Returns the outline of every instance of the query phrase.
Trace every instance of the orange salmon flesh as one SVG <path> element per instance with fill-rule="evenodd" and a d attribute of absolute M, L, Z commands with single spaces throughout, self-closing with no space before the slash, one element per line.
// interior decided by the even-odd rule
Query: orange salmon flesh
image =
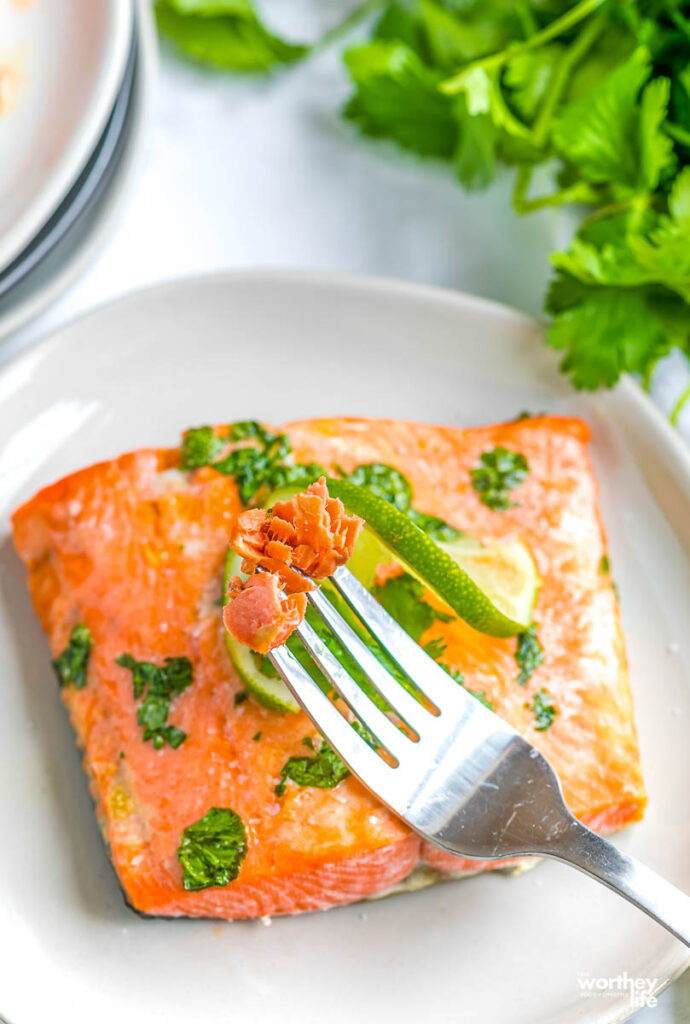
<path fill-rule="evenodd" d="M 280 798 L 273 791 L 287 758 L 306 754 L 302 741 L 315 732 L 305 715 L 269 711 L 250 699 L 235 706 L 234 697 L 243 688 L 225 649 L 220 603 L 224 562 L 233 525 L 243 508 L 234 481 L 211 468 L 181 471 L 179 449 L 137 451 L 84 469 L 40 491 L 13 515 L 14 542 L 27 570 L 34 606 L 56 657 L 65 649 L 75 624 L 85 623 L 93 639 L 85 688 L 66 685 L 61 692 L 82 749 L 98 817 L 128 903 L 145 914 L 236 919 L 323 909 L 376 895 L 402 884 L 418 866 L 458 875 L 506 865 L 455 858 L 418 838 L 350 775 L 331 790 L 289 784 Z M 447 645 L 442 660 L 463 673 L 467 687 L 486 691 L 497 712 L 543 751 L 560 776 L 568 805 L 580 819 L 605 833 L 641 818 L 645 800 L 617 600 L 610 575 L 601 569 L 607 546 L 597 507 L 597 488 L 587 452 L 588 427 L 579 420 L 547 416 L 464 430 L 397 421 L 345 418 L 295 421 L 286 427 L 297 461 L 350 471 L 362 463 L 385 462 L 405 473 L 414 488 L 414 506 L 482 539 L 523 539 L 534 557 L 542 581 L 534 613 L 545 658 L 524 688 L 516 684 L 515 640 L 483 636 L 459 620 L 434 623 L 421 642 L 440 637 Z M 234 809 L 246 826 L 248 851 L 236 879 L 225 886 L 186 892 L 177 853 L 183 831 L 213 807 Z M 130 672 L 114 661 L 124 652 L 161 666 L 166 657 L 187 657 L 193 665 L 193 683 L 172 702 L 169 721 L 188 734 L 181 746 L 158 749 L 143 740 Z M 481 454 L 497 445 L 524 453 L 531 471 L 512 496 L 516 505 L 501 513 L 483 505 L 469 478 Z M 551 694 L 559 711 L 548 731 L 536 732 L 533 712 L 524 706 L 541 686 Z"/>

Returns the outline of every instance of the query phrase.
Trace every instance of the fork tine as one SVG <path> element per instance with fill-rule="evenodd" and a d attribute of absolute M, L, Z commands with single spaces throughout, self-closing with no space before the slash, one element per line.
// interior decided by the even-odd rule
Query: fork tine
<path fill-rule="evenodd" d="M 317 589 L 308 593 L 308 600 L 326 623 L 343 646 L 358 664 L 371 682 L 390 706 L 398 713 L 403 720 L 421 736 L 425 726 L 433 720 L 431 713 L 421 704 L 392 676 L 321 591 Z"/>
<path fill-rule="evenodd" d="M 326 736 L 330 744 L 353 772 L 367 786 L 377 792 L 385 801 L 390 791 L 390 782 L 394 769 L 383 760 L 350 725 L 340 712 L 289 650 L 284 645 L 268 653 L 269 659 L 317 729 Z"/>
<path fill-rule="evenodd" d="M 375 705 L 331 652 L 312 627 L 304 621 L 295 631 L 315 663 L 352 710 L 390 753 L 399 760 L 412 753 L 414 742 L 395 726 L 387 716 Z"/>
<path fill-rule="evenodd" d="M 387 612 L 382 606 L 345 567 L 339 567 L 331 577 L 331 581 L 352 610 L 357 614 L 367 628 L 410 678 L 418 689 L 436 705 L 439 711 L 468 709 L 478 702 L 446 673 L 433 660 Z"/>

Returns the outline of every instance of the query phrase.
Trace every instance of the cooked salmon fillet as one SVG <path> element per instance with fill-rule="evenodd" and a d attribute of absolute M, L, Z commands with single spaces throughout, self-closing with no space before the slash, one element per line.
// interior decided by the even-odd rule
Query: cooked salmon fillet
<path fill-rule="evenodd" d="M 231 531 L 242 508 L 234 481 L 209 467 L 182 472 L 179 450 L 142 450 L 84 469 L 40 491 L 13 515 L 15 545 L 27 568 L 33 602 L 56 657 L 65 650 L 75 625 L 84 623 L 93 639 L 84 686 L 64 685 L 62 694 L 81 746 L 98 814 L 120 882 L 131 905 L 146 914 L 243 918 L 327 908 L 381 893 L 402 884 L 419 865 L 454 873 L 473 872 L 498 865 L 453 857 L 420 840 L 350 776 L 331 789 L 291 785 L 278 797 L 275 784 L 287 759 L 304 753 L 303 739 L 315 733 L 306 716 L 265 710 L 251 699 L 234 702 L 242 687 L 225 650 L 220 604 L 224 561 Z M 464 674 L 467 686 L 487 692 L 497 711 L 543 751 L 560 776 L 568 805 L 577 816 L 601 832 L 610 831 L 642 817 L 645 800 L 617 601 L 610 575 L 601 569 L 607 546 L 597 508 L 597 487 L 587 453 L 588 426 L 576 419 L 545 417 L 465 430 L 397 421 L 342 418 L 298 421 L 286 426 L 296 460 L 349 471 L 362 463 L 386 462 L 407 475 L 414 489 L 414 506 L 482 539 L 521 537 L 531 550 L 542 580 L 534 615 L 545 656 L 526 688 L 516 685 L 515 639 L 501 640 L 479 634 L 459 620 L 434 622 L 422 642 L 441 636 L 447 645 L 443 660 Z M 247 852 L 236 879 L 224 886 L 187 892 L 177 851 L 184 831 L 212 808 L 231 808 L 245 823 Z M 170 723 L 187 738 L 157 748 L 144 738 L 125 656 L 161 666 L 167 658 L 189 660 L 194 678 L 171 702 Z M 515 505 L 500 513 L 486 506 L 472 487 L 470 474 L 484 451 L 500 445 L 525 454 L 530 474 L 515 493 Z M 539 686 L 549 690 L 559 711 L 549 730 L 537 731 L 527 701 Z"/>

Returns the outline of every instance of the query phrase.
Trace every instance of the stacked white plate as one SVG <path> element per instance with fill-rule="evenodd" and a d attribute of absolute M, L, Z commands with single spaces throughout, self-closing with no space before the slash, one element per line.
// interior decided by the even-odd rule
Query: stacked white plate
<path fill-rule="evenodd" d="M 124 187 L 141 134 L 144 101 L 149 90 L 155 53 L 149 5 L 143 0 L 0 0 L 0 337 L 13 331 L 51 301 L 84 267 L 107 228 Z"/>

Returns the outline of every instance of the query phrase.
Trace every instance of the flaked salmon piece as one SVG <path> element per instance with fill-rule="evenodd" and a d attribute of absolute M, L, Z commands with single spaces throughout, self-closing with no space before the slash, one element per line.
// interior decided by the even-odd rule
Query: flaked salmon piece
<path fill-rule="evenodd" d="M 302 576 L 317 580 L 327 578 L 350 558 L 363 524 L 359 516 L 347 514 L 341 501 L 329 495 L 325 478 L 321 478 L 288 500 L 276 502 L 270 511 L 256 509 L 248 510 L 240 515 L 230 538 L 230 545 L 243 559 L 242 570 L 251 574 L 259 567 L 276 573 L 282 578 L 288 594 L 312 587 Z M 291 572 L 292 566 L 299 572 Z"/>
<path fill-rule="evenodd" d="M 307 603 L 305 593 L 286 594 L 283 581 L 277 574 L 266 572 L 253 574 L 246 581 L 239 576 L 232 576 L 227 596 L 229 600 L 223 610 L 223 618 L 226 629 L 239 641 L 259 653 L 264 653 L 284 643 L 303 619 Z"/>
<path fill-rule="evenodd" d="M 74 627 L 83 622 L 93 638 L 85 686 L 64 685 L 61 694 L 76 732 L 117 873 L 131 905 L 147 914 L 240 918 L 325 908 L 382 893 L 403 883 L 417 865 L 431 864 L 440 872 L 463 874 L 505 865 L 455 858 L 418 839 L 350 775 L 331 790 L 289 784 L 281 798 L 274 790 L 287 759 L 305 754 L 304 739 L 315 735 L 306 715 L 271 712 L 250 700 L 235 703 L 243 687 L 226 653 L 219 602 L 229 533 L 244 510 L 233 481 L 208 467 L 181 473 L 177 450 L 135 452 L 78 472 L 41 491 L 13 515 L 14 542 L 27 567 L 33 602 L 55 657 L 64 651 Z M 458 620 L 435 622 L 420 639 L 445 642 L 444 662 L 465 676 L 466 686 L 485 691 L 499 713 L 545 753 L 559 774 L 570 810 L 599 831 L 610 831 L 641 818 L 645 800 L 618 607 L 610 573 L 600 570 L 607 546 L 597 510 L 597 489 L 587 452 L 588 428 L 582 421 L 554 416 L 462 430 L 389 420 L 339 419 L 302 420 L 286 427 L 296 460 L 352 470 L 358 464 L 378 462 L 395 466 L 412 481 L 415 508 L 440 517 L 482 539 L 522 537 L 535 559 L 542 581 L 534 614 L 545 655 L 525 690 L 516 683 L 515 641 L 485 637 Z M 177 852 L 184 830 L 214 807 L 233 809 L 245 823 L 248 851 L 235 881 L 222 888 L 185 891 Z M 144 741 L 130 672 L 115 661 L 124 653 L 160 667 L 167 658 L 188 658 L 194 681 L 171 703 L 170 723 L 187 734 L 177 749 Z M 470 473 L 482 453 L 499 444 L 523 453 L 531 468 L 517 504 L 501 514 L 486 507 L 471 486 Z M 537 733 L 527 699 L 542 685 L 552 695 L 560 710 L 549 730 Z M 292 534 L 278 524 L 270 539 L 285 544 Z"/>
<path fill-rule="evenodd" d="M 314 588 L 311 579 L 325 579 L 351 557 L 363 523 L 358 516 L 347 514 L 341 501 L 330 497 L 323 477 L 289 500 L 276 502 L 271 511 L 252 509 L 239 515 L 230 538 L 230 546 L 243 559 L 242 570 L 251 575 L 244 583 L 239 575 L 232 578 L 227 596 L 229 601 L 224 610 L 224 625 L 236 639 L 258 653 L 264 653 L 284 643 L 303 619 L 306 608 L 305 592 Z"/>

